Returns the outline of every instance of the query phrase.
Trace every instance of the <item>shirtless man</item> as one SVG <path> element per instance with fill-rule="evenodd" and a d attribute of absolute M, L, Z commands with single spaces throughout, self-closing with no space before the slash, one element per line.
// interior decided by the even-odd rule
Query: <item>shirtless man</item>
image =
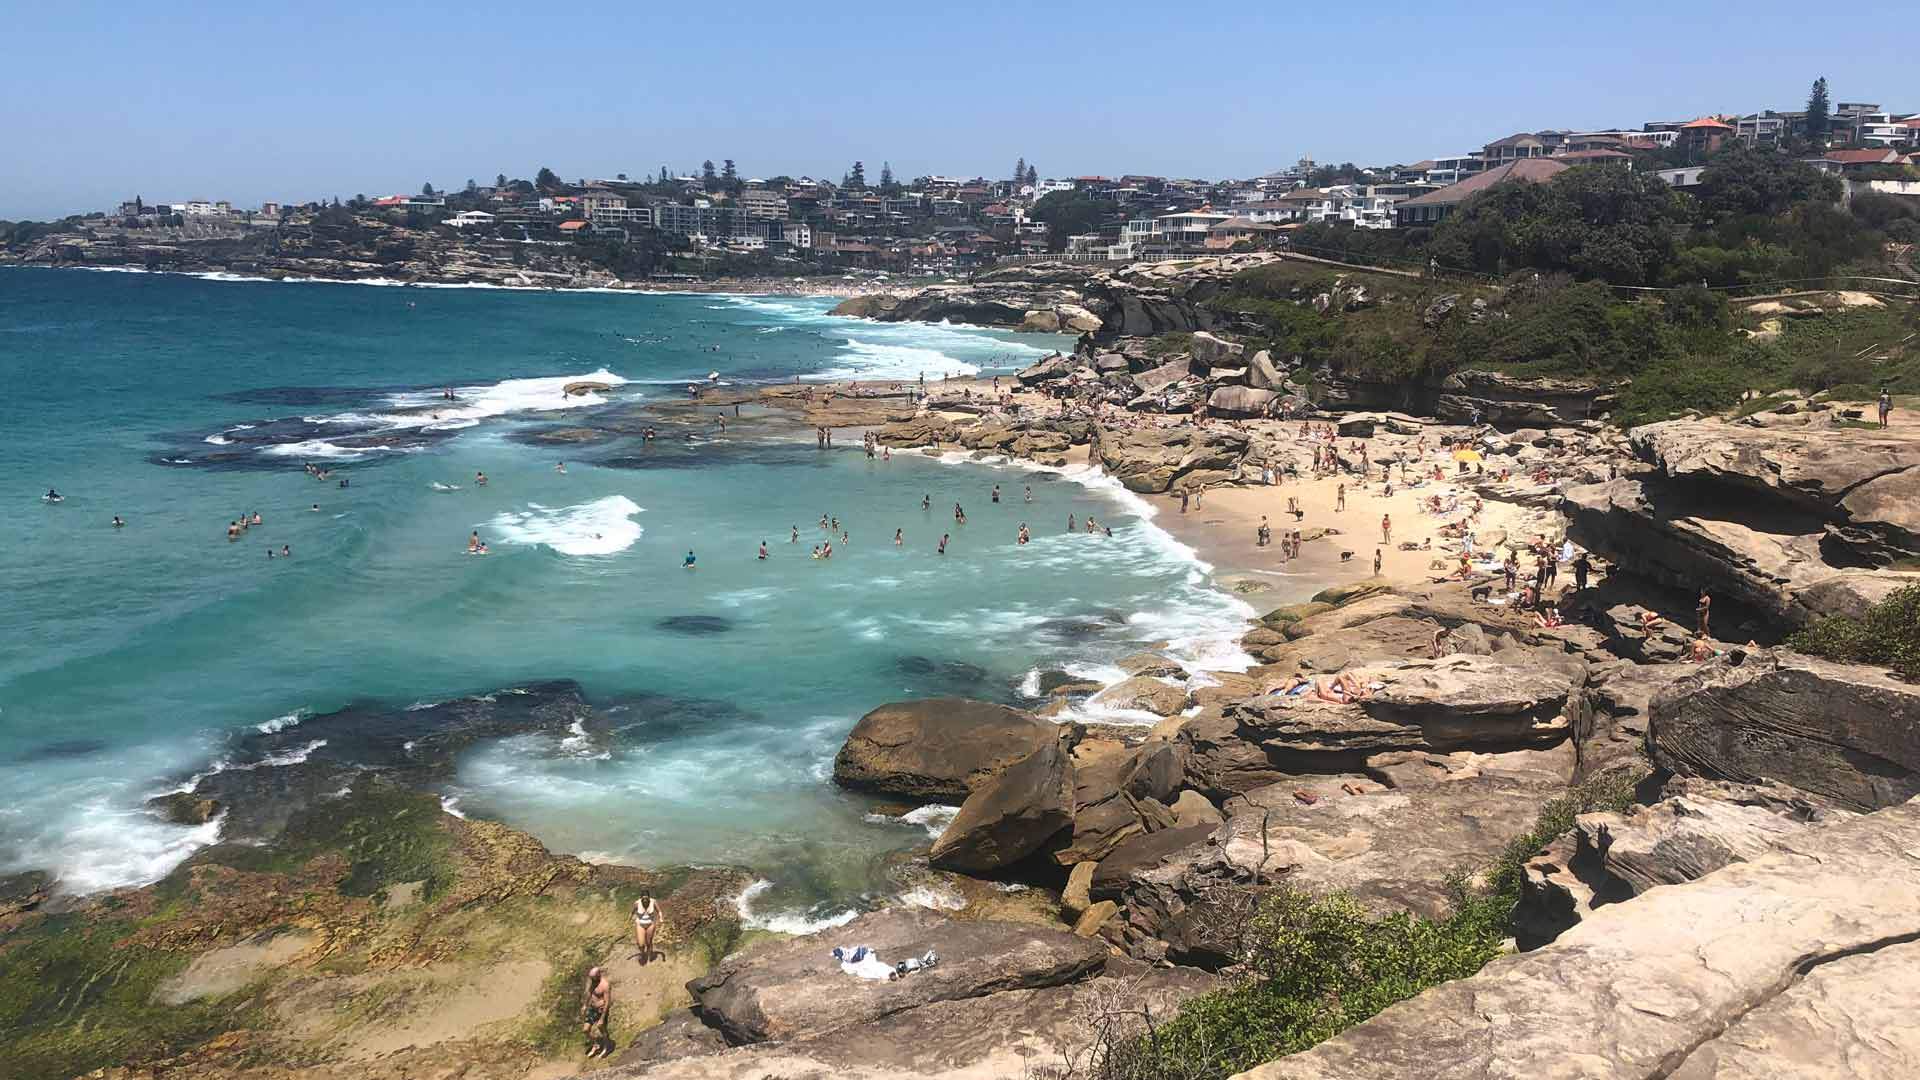
<path fill-rule="evenodd" d="M 476 529 L 470 535 L 467 551 L 470 553 L 474 553 L 478 552 L 482 545 Z"/>
<path fill-rule="evenodd" d="M 482 470 L 476 473 L 475 482 L 476 486 L 486 486 L 488 481 L 486 475 Z"/>
<path fill-rule="evenodd" d="M 602 968 L 595 966 L 589 970 L 580 1012 L 583 1032 L 587 1041 L 587 1059 L 610 1054 L 613 1044 L 608 1032 L 613 995 L 610 977 Z"/>
<path fill-rule="evenodd" d="M 766 540 L 760 543 L 757 557 L 759 561 L 764 561 L 768 559 L 769 555 Z"/>

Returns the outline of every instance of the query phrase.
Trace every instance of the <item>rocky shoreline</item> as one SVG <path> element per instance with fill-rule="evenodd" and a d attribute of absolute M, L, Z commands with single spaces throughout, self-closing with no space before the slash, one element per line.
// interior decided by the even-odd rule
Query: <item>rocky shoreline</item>
<path fill-rule="evenodd" d="M 1781 647 L 1791 630 L 1867 608 L 1920 578 L 1920 434 L 1851 428 L 1811 399 L 1734 419 L 1692 418 L 1616 432 L 1598 422 L 1610 387 L 1467 373 L 1394 411 L 1319 411 L 1285 360 L 1244 348 L 1229 324 L 1198 325 L 1209 274 L 1169 275 L 1152 303 L 1127 273 L 1096 293 L 1081 270 L 1040 270 L 974 292 L 939 291 L 846 314 L 1026 325 L 1035 311 L 1084 336 L 1076 352 L 1043 360 L 1001 388 L 982 380 L 932 388 L 786 387 L 715 391 L 666 408 L 668 417 L 750 404 L 778 422 L 867 429 L 885 447 L 1065 467 L 1084 461 L 1145 498 L 1231 500 L 1299 535 L 1300 554 L 1279 557 L 1247 531 L 1219 543 L 1231 572 L 1335 566 L 1340 583 L 1250 621 L 1239 640 L 1251 667 L 1202 675 L 1153 650 L 1122 661 L 1129 678 L 1112 688 L 1051 679 L 1034 709 L 950 697 L 877 704 L 851 730 L 833 768 L 841 787 L 914 804 L 960 804 L 914 870 L 972 884 L 959 912 L 886 907 L 821 935 L 752 941 L 726 911 L 737 870 L 639 871 L 556 858 L 511 829 L 453 818 L 409 791 L 469 739 L 592 723 L 564 683 L 501 709 L 451 703 L 368 745 L 311 753 L 292 770 L 231 769 L 203 777 L 158 809 L 191 821 L 224 812 L 252 844 L 212 847 L 160 884 L 63 909 L 30 881 L 0 891 L 6 949 L 42 948 L 77 918 L 108 945 L 161 948 L 176 980 L 211 956 L 252 958 L 200 1016 L 111 1077 L 402 1076 L 453 1055 L 476 1077 L 565 1075 L 566 993 L 589 961 L 621 962 L 619 906 L 651 888 L 680 912 L 662 970 L 621 969 L 650 1007 L 621 1028 L 613 1077 L 1069 1075 L 1089 1054 L 1167 1022 L 1184 1002 L 1246 980 L 1259 912 L 1287 893 L 1347 894 L 1373 916 L 1447 917 L 1506 859 L 1518 876 L 1507 956 L 1246 1076 L 1506 1075 L 1594 1077 L 1900 1074 L 1920 1068 L 1904 971 L 1920 922 L 1920 687 L 1882 669 L 1809 657 Z M 378 1016 L 378 972 L 452 964 L 468 979 L 539 961 L 545 986 L 495 1027 L 355 1058 L 341 1048 L 379 1023 L 296 1037 L 286 1017 L 302 1003 Z M 1526 549 L 1563 574 L 1562 543 L 1596 567 L 1592 579 L 1527 598 L 1504 582 L 1499 555 Z M 889 962 L 938 950 L 939 964 L 894 981 L 845 974 L 827 950 L 864 943 Z M 1097 697 L 1162 717 L 1152 728 L 1107 729 L 1058 720 L 1072 704 Z M 639 421 L 613 415 L 527 437 L 589 443 Z M 239 748 L 258 759 L 304 744 L 295 732 Z M 379 755 L 424 736 L 431 753 L 404 766 Z M 1191 333 L 1173 354 L 1134 333 Z M 1695 592 L 1712 595 L 1711 626 L 1696 634 Z M 525 955 L 529 925 L 565 944 Z M 310 808 L 347 782 L 323 829 Z M 1215 526 L 1169 517 L 1176 535 Z M 394 776 L 355 779 L 367 761 Z"/>

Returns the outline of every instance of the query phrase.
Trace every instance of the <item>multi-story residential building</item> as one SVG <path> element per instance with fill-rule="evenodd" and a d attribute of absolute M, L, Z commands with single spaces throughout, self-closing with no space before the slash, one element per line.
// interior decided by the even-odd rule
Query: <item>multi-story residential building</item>
<path fill-rule="evenodd" d="M 1805 135 L 1805 112 L 1779 112 L 1768 110 L 1763 112 L 1738 118 L 1735 123 L 1735 138 L 1751 146 L 1776 146 L 1788 138 Z"/>
<path fill-rule="evenodd" d="M 1677 146 L 1690 155 L 1703 156 L 1718 151 L 1726 140 L 1735 136 L 1737 128 L 1717 117 L 1703 117 L 1680 125 Z"/>
<path fill-rule="evenodd" d="M 1481 153 L 1487 169 L 1515 160 L 1550 156 L 1563 143 L 1563 132 L 1541 132 L 1537 133 L 1520 133 L 1486 144 Z"/>
<path fill-rule="evenodd" d="M 752 219 L 734 206 L 715 206 L 701 199 L 692 205 L 663 203 L 654 207 L 654 227 L 660 231 L 707 243 L 732 243 L 738 241 L 758 241 L 761 247 L 769 240 L 784 241 L 783 222 Z"/>
<path fill-rule="evenodd" d="M 619 209 L 625 209 L 627 205 L 626 196 L 607 190 L 590 190 L 580 193 L 574 206 L 589 220 L 595 220 L 596 211 Z"/>
<path fill-rule="evenodd" d="M 266 201 L 261 204 L 259 215 L 266 217 L 279 217 L 283 209 L 281 203 L 270 201 Z"/>
<path fill-rule="evenodd" d="M 811 250 L 814 246 L 814 238 L 811 226 L 805 223 L 787 223 L 782 226 L 782 237 L 791 248 L 802 250 Z"/>
<path fill-rule="evenodd" d="M 1685 188 L 1697 186 L 1701 183 L 1701 176 L 1706 166 L 1688 166 L 1686 167 L 1657 170 L 1654 174 L 1661 180 L 1674 188 Z"/>
<path fill-rule="evenodd" d="M 1458 182 L 1489 168 L 1488 160 L 1480 154 L 1456 154 L 1437 157 L 1429 161 L 1418 163 L 1413 168 L 1426 167 L 1420 171 L 1422 177 L 1426 182 L 1446 185 Z"/>
<path fill-rule="evenodd" d="M 446 220 L 445 224 L 457 228 L 463 229 L 473 227 L 491 227 L 496 221 L 495 215 L 484 211 L 470 210 L 454 214 Z"/>
<path fill-rule="evenodd" d="M 600 205 L 587 211 L 587 218 L 597 226 L 616 227 L 651 227 L 654 223 L 654 209 L 648 206 L 627 206 L 623 200 L 619 206 Z"/>
<path fill-rule="evenodd" d="M 751 218 L 762 219 L 785 219 L 788 215 L 788 203 L 785 197 L 775 192 L 763 189 L 749 188 L 740 192 L 735 199 L 736 204 Z"/>

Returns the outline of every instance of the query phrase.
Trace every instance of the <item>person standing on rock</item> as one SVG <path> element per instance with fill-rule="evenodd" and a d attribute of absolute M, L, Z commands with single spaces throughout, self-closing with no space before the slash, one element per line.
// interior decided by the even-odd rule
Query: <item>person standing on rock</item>
<path fill-rule="evenodd" d="M 1880 427 L 1884 429 L 1889 426 L 1889 417 L 1892 406 L 1890 393 L 1883 389 L 1877 400 L 1877 407 Z"/>
<path fill-rule="evenodd" d="M 1577 590 L 1586 590 L 1588 582 L 1588 578 L 1591 571 L 1591 562 L 1587 553 L 1581 552 L 1572 562 L 1575 579 L 1575 586 Z"/>
<path fill-rule="evenodd" d="M 583 1031 L 587 1041 L 587 1059 L 610 1054 L 614 1046 L 608 1032 L 613 994 L 610 978 L 602 968 L 595 966 L 589 970 L 581 1008 Z"/>
<path fill-rule="evenodd" d="M 1696 605 L 1697 625 L 1697 633 L 1703 637 L 1710 637 L 1710 617 L 1711 597 L 1708 591 L 1703 587 Z"/>
<path fill-rule="evenodd" d="M 654 942 L 661 920 L 660 908 L 656 899 L 650 894 L 641 897 L 635 901 L 633 912 L 634 930 L 639 963 L 644 965 L 650 962 L 654 954 Z"/>

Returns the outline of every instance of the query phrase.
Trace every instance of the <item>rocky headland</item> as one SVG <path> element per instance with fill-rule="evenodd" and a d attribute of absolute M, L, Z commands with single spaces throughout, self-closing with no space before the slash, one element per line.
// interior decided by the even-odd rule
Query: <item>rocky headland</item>
<path fill-rule="evenodd" d="M 1716 1078 L 1920 1074 L 1905 969 L 1920 933 L 1920 690 L 1900 671 L 1795 651 L 1795 631 L 1868 615 L 1920 579 L 1920 439 L 1904 427 L 1868 430 L 1815 396 L 1744 415 L 1611 427 L 1612 384 L 1467 371 L 1391 393 L 1337 380 L 1247 342 L 1240 324 L 1205 302 L 1241 261 L 1193 267 L 1021 268 L 960 287 L 857 302 L 846 313 L 1080 332 L 1079 346 L 995 384 L 756 388 L 568 419 L 520 437 L 580 444 L 745 406 L 740 423 L 865 429 L 881 447 L 1054 469 L 1098 468 L 1163 511 L 1161 520 L 1266 611 L 1243 628 L 1237 670 L 1196 671 L 1155 649 L 1125 658 L 1112 687 L 1049 672 L 1031 701 L 880 701 L 851 727 L 832 774 L 845 790 L 898 804 L 958 804 L 944 830 L 901 871 L 948 882 L 968 900 L 958 911 L 886 906 L 818 936 L 746 934 L 730 904 L 744 876 L 728 869 L 645 871 L 558 858 L 512 830 L 446 815 L 426 793 L 461 746 L 509 732 L 596 731 L 594 707 L 565 682 L 369 721 L 362 709 L 235 745 L 237 767 L 194 778 L 154 810 L 189 821 L 225 813 L 230 834 L 159 885 L 73 904 L 30 879 L 0 889 L 0 1016 L 22 1026 L 34 1078 L 73 1062 L 128 1061 L 103 1077 L 565 1076 L 579 974 L 604 962 L 643 998 L 618 1024 L 610 1076 L 689 1078 L 1119 1076 Z M 1473 934 L 1460 953 L 1351 1001 L 1286 999 L 1307 1038 L 1273 1038 L 1264 1057 L 1211 1045 L 1173 1072 L 1159 1053 L 1249 998 L 1300 895 L 1344 906 L 1312 909 L 1326 941 L 1353 935 L 1351 963 L 1323 972 L 1331 985 L 1370 963 L 1369 933 L 1410 933 L 1436 951 Z M 631 964 L 620 908 L 647 889 L 678 912 L 659 967 Z M 937 952 L 938 964 L 889 980 L 845 971 L 829 949 L 861 944 L 893 963 Z M 433 1019 L 482 984 L 486 1008 L 449 1027 Z M 245 769 L 308 744 L 317 730 L 334 732 L 293 768 Z M 1324 303 L 1368 305 L 1378 291 L 1334 283 Z M 1293 596 L 1287 572 L 1326 587 Z"/>

